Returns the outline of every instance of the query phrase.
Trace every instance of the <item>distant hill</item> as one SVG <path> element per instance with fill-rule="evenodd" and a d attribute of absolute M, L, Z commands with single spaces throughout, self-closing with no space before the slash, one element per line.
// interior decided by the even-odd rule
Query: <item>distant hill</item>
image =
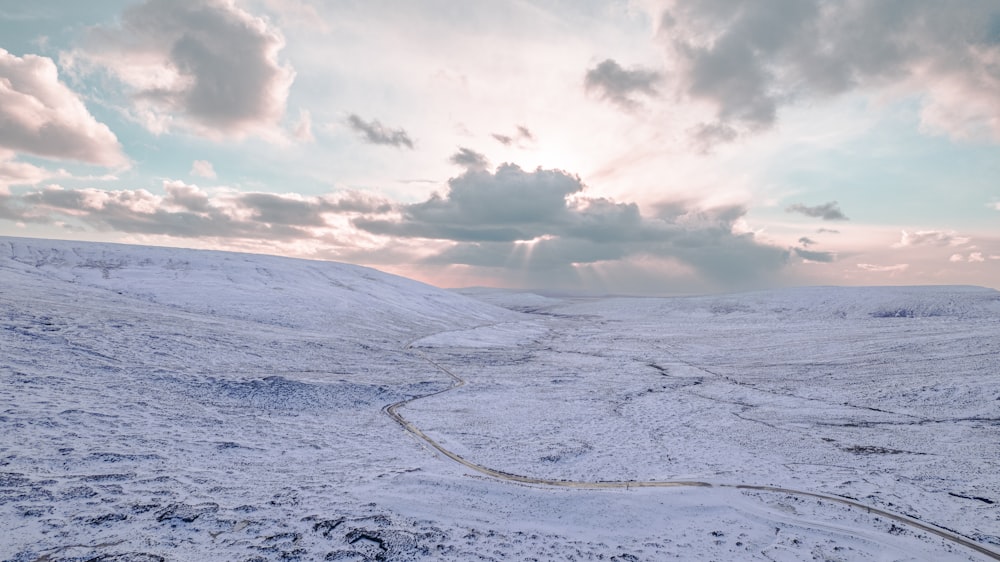
<path fill-rule="evenodd" d="M 921 318 L 950 318 L 954 319 L 991 318 L 1000 316 L 1000 291 L 981 286 L 854 286 L 844 287 L 828 286 L 784 288 L 736 294 L 651 299 L 627 297 L 585 300 L 558 309 L 565 314 L 601 314 L 621 319 L 660 318 L 673 315 L 690 316 L 697 318 L 715 317 L 722 321 L 743 316 L 764 319 L 809 320 Z"/>

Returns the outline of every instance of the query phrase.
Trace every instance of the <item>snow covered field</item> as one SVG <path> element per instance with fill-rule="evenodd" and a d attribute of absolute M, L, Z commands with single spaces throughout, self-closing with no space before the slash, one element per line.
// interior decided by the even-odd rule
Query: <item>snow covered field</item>
<path fill-rule="evenodd" d="M 655 560 L 670 559 L 849 560 L 987 560 L 991 556 L 876 513 L 804 495 L 733 487 L 755 484 L 839 496 L 942 528 L 996 553 L 1000 546 L 1000 292 L 976 288 L 811 288 L 728 296 L 673 299 L 557 299 L 479 290 L 460 295 L 356 266 L 213 252 L 0 238 L 0 560 Z M 527 477 L 581 482 L 690 480 L 712 486 L 590 489 L 510 483 L 461 466 L 403 429 L 382 410 L 391 403 L 441 392 L 400 406 L 397 412 L 435 441 L 474 464 Z M 445 368 L 467 383 L 453 390 Z"/>

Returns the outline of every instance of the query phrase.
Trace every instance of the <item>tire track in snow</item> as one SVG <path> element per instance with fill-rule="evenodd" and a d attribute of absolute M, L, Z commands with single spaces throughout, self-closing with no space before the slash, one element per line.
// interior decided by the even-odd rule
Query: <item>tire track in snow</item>
<path fill-rule="evenodd" d="M 424 395 L 417 396 L 384 406 L 383 411 L 407 431 L 451 460 L 473 471 L 498 480 L 523 484 L 562 488 L 591 490 L 602 489 L 659 488 L 684 487 L 709 487 L 778 493 L 821 500 L 861 510 L 936 536 L 979 553 L 990 559 L 1000 561 L 1000 554 L 955 532 L 903 515 L 876 508 L 848 498 L 820 493 L 773 486 L 746 484 L 718 483 L 688 480 L 640 481 L 579 481 L 539 478 L 511 473 L 487 467 L 468 460 L 443 446 L 399 413 L 399 409 L 415 401 L 449 392 L 466 385 L 466 381 L 444 366 L 427 357 L 424 353 L 412 347 L 415 342 L 430 336 L 424 336 L 405 344 L 404 349 L 415 353 L 423 360 L 452 379 L 452 385 L 447 388 Z M 510 322 L 503 322 L 474 327 L 479 328 L 494 326 Z"/>

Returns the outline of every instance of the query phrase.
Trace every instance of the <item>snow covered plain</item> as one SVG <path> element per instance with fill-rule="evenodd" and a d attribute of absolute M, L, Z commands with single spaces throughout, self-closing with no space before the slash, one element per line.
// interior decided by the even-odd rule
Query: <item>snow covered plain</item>
<path fill-rule="evenodd" d="M 0 238 L 0 559 L 22 561 L 95 560 L 737 560 L 985 560 L 991 556 L 878 514 L 809 496 L 732 487 L 748 483 L 834 495 L 945 528 L 994 553 L 1000 544 L 1000 293 L 980 288 L 812 288 L 730 296 L 675 299 L 555 299 L 479 290 L 466 297 L 356 266 L 213 252 Z M 437 392 L 399 407 L 398 413 L 433 440 L 474 464 L 533 478 L 587 482 L 691 480 L 713 486 L 587 489 L 512 483 L 483 475 L 444 456 L 385 415 L 386 405 Z M 467 382 L 456 389 L 445 369 Z"/>

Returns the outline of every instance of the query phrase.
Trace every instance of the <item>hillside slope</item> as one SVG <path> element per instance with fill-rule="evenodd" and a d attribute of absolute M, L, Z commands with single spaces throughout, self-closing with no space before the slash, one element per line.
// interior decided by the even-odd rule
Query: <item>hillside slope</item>
<path fill-rule="evenodd" d="M 193 313 L 322 332 L 333 336 L 401 342 L 431 332 L 492 322 L 513 316 L 509 311 L 444 290 L 368 268 L 340 263 L 212 251 L 0 237 L 0 286 L 61 282 L 99 289 Z M 16 283 L 13 276 L 29 276 Z"/>

